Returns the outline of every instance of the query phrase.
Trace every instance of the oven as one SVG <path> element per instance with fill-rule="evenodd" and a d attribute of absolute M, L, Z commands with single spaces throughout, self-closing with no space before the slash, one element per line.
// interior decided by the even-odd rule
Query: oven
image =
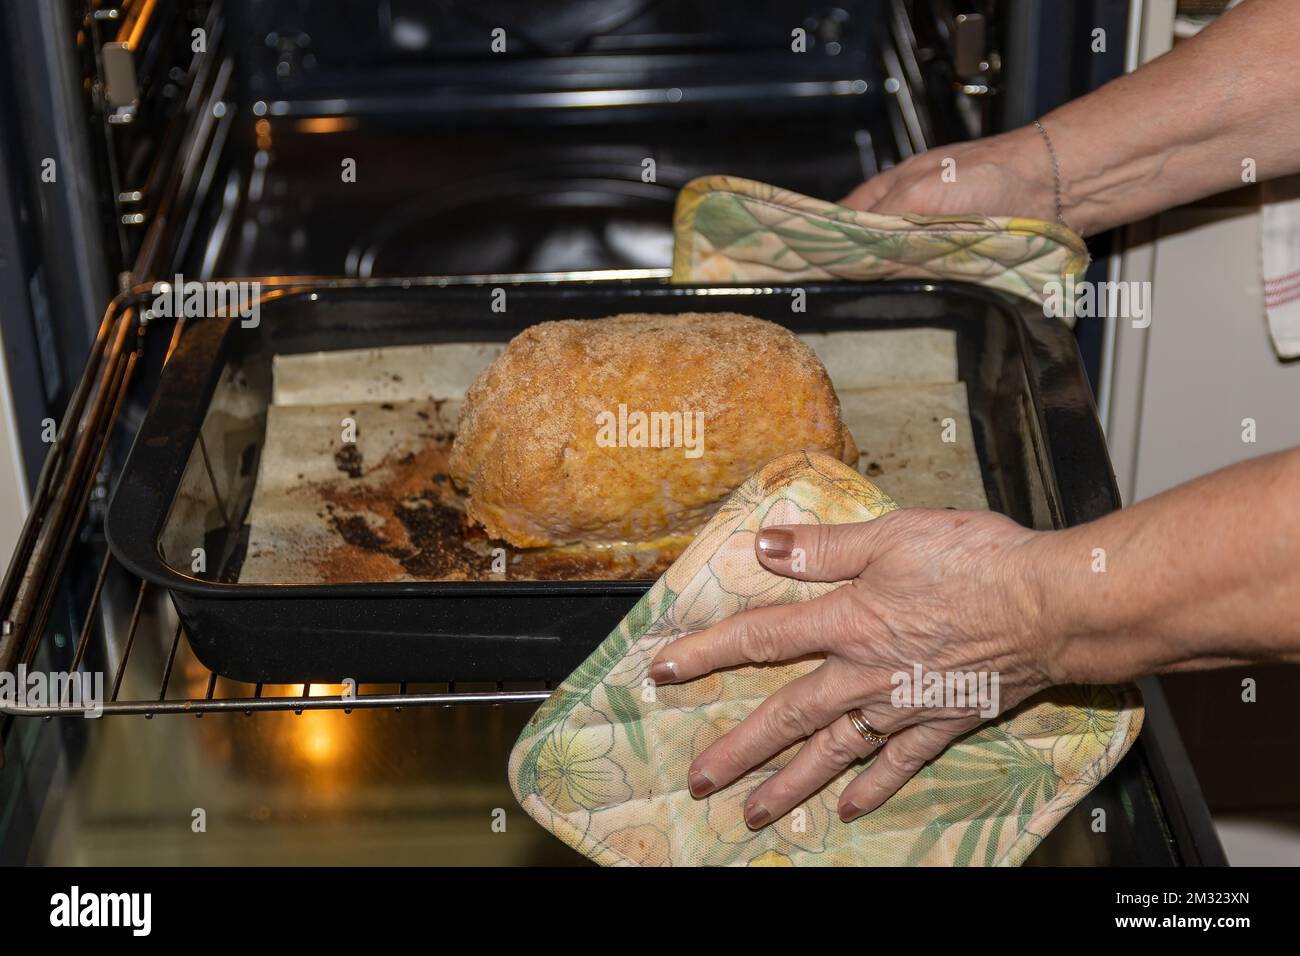
<path fill-rule="evenodd" d="M 193 323 L 150 315 L 146 300 L 160 281 L 258 278 L 264 293 L 341 295 L 506 287 L 597 298 L 612 289 L 661 289 L 669 276 L 673 198 L 689 179 L 722 171 L 831 199 L 916 152 L 1018 125 L 1122 72 L 1128 3 L 1100 0 L 1063 5 L 1032 0 L 841 0 L 837 4 L 674 0 L 385 0 L 372 4 L 269 0 L 17 0 L 5 23 L 4 144 L 0 182 L 0 290 L 15 307 L 3 313 L 13 471 L 27 506 L 0 594 L 0 667 L 105 674 L 104 717 L 85 721 L 73 707 L 6 705 L 0 792 L 5 862 L 137 864 L 308 863 L 576 863 L 582 860 L 515 810 L 504 774 L 509 747 L 557 674 L 474 673 L 473 680 L 365 682 L 350 693 L 300 674 L 293 684 L 230 680 L 201 664 L 166 589 L 131 572 L 106 546 L 105 514 L 164 367 Z M 1032 855 L 1030 863 L 1193 865 L 1224 861 L 1158 684 L 1146 683 L 1147 722 L 1135 749 Z M 1096 370 L 1101 331 L 1082 321 L 1076 333 L 1086 368 Z M 1100 55 L 1085 41 L 1100 24 L 1112 40 Z M 1115 823 L 1095 834 L 1089 813 L 1100 806 Z M 505 833 L 491 826 L 497 809 L 511 810 Z M 257 614 L 240 624 L 257 641 Z"/>

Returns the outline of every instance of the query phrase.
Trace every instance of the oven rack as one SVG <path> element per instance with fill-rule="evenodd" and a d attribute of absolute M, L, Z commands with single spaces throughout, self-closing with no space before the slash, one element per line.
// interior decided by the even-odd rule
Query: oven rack
<path fill-rule="evenodd" d="M 178 342 L 186 320 L 152 320 L 143 306 L 154 293 L 154 285 L 140 282 L 114 298 L 106 310 L 85 367 L 34 489 L 31 507 L 0 590 L 0 672 L 13 673 L 22 665 L 31 673 L 38 661 L 47 661 L 52 672 L 87 675 L 87 660 L 99 662 L 104 686 L 101 715 L 201 714 L 219 712 L 293 711 L 539 703 L 549 696 L 552 684 L 542 681 L 428 685 L 358 685 L 350 690 L 307 683 L 267 687 L 230 681 L 204 669 L 188 650 L 181 626 L 161 588 L 130 574 L 104 544 L 102 525 L 112 482 L 133 436 L 127 409 L 129 392 L 146 360 L 146 343 L 166 335 L 163 365 Z M 259 283 L 264 294 L 284 294 L 332 288 L 599 283 L 609 281 L 664 281 L 669 269 L 640 269 L 572 273 L 358 279 L 331 277 L 270 277 L 227 280 Z M 32 703 L 0 699 L 2 717 L 84 716 L 85 709 L 65 695 Z M 84 559 L 91 552 L 97 572 L 82 601 L 70 600 L 69 563 L 74 554 Z M 63 636 L 54 616 L 61 607 L 77 634 L 75 642 Z M 127 596 L 114 605 L 131 613 L 114 616 L 106 591 Z M 180 654 L 186 659 L 184 680 L 176 671 Z"/>
<path fill-rule="evenodd" d="M 540 704 L 550 696 L 554 685 L 543 681 L 425 684 L 361 684 L 352 688 L 306 683 L 267 685 L 235 682 L 207 670 L 194 657 L 164 590 L 129 573 L 105 547 L 101 525 L 111 483 L 133 435 L 133 423 L 125 413 L 129 388 L 147 365 L 146 341 L 165 346 L 162 365 L 179 340 L 184 320 L 143 320 L 140 307 L 153 286 L 139 283 L 113 299 L 105 313 L 96 340 L 34 490 L 31 510 L 0 590 L 0 673 L 12 673 L 19 664 L 65 668 L 69 674 L 85 674 L 90 661 L 103 676 L 105 691 L 98 716 L 188 715 L 328 711 Z M 1183 862 L 1224 866 L 1225 860 L 1158 681 L 1141 681 L 1147 725 L 1138 742 Z M 258 278 L 265 290 L 288 293 L 325 288 L 596 282 L 608 280 L 664 280 L 668 269 L 538 275 L 427 277 L 404 279 L 346 279 L 334 277 Z M 17 719 L 85 718 L 87 710 L 67 698 L 33 705 L 0 700 L 0 726 Z M 93 581 L 84 581 L 80 601 L 69 601 L 68 593 L 78 590 L 68 567 L 72 554 L 83 560 L 95 551 Z M 62 620 L 74 622 L 75 642 L 52 624 L 55 608 L 74 605 Z M 1190 806 L 1179 794 L 1193 795 Z"/>
<path fill-rule="evenodd" d="M 233 65 L 214 39 L 212 54 L 199 54 L 186 94 L 193 115 L 177 152 L 183 173 L 160 203 L 131 272 L 120 277 L 123 290 L 109 305 L 34 490 L 28 516 L 0 589 L 0 674 L 45 659 L 67 658 L 68 673 L 83 673 L 88 659 L 103 668 L 105 687 L 103 715 L 191 714 L 272 711 L 536 703 L 549 696 L 549 684 L 539 681 L 525 687 L 448 684 L 437 690 L 392 685 L 396 690 L 328 694 L 310 684 L 278 685 L 279 693 L 217 677 L 195 660 L 163 591 L 131 574 L 109 553 L 103 538 L 103 513 L 133 432 L 126 398 L 144 363 L 146 342 L 159 339 L 171 323 L 167 356 L 178 342 L 185 320 L 150 320 L 141 307 L 154 285 L 140 280 L 172 273 L 164 264 L 180 262 L 173 233 L 189 234 L 201 195 L 212 189 L 203 143 L 226 136 L 235 111 L 225 98 Z M 886 103 L 895 161 L 927 149 L 934 139 L 933 121 L 919 92 L 916 44 L 902 0 L 891 0 L 889 35 L 880 52 L 888 82 Z M 629 269 L 516 275 L 423 276 L 395 279 L 320 277 L 223 277 L 222 281 L 258 281 L 265 291 L 287 292 L 346 287 L 387 287 L 668 280 L 670 269 Z M 14 717 L 82 716 L 84 709 L 62 701 L 31 706 L 0 699 L 0 725 Z M 866 177 L 885 166 L 869 136 L 858 145 Z M 69 569 L 83 563 L 98 570 L 92 585 L 75 594 Z M 75 642 L 65 639 L 51 623 L 59 609 L 77 633 Z M 184 694 L 168 696 L 181 683 L 174 672 L 181 652 L 189 658 Z M 133 608 L 127 620 L 111 620 L 112 605 Z M 105 588 L 114 590 L 117 602 L 106 601 Z M 169 619 L 160 620 L 155 607 L 165 607 Z"/>

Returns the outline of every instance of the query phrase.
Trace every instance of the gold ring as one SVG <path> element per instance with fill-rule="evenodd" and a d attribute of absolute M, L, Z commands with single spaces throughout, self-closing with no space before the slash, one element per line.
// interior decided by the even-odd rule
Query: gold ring
<path fill-rule="evenodd" d="M 889 739 L 889 734 L 882 734 L 874 730 L 859 707 L 848 712 L 847 716 L 854 728 L 863 738 L 866 742 L 874 746 L 882 746 Z"/>

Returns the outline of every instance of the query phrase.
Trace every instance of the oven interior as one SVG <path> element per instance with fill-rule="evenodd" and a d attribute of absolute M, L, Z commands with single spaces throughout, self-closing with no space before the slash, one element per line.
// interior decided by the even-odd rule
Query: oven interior
<path fill-rule="evenodd" d="M 6 759 L 23 767 L 22 792 L 12 791 L 6 858 L 59 862 L 576 862 L 576 857 L 516 812 L 505 835 L 491 831 L 489 809 L 513 806 L 501 772 L 511 741 L 550 685 L 545 679 L 378 684 L 351 698 L 337 685 L 240 683 L 216 676 L 194 656 L 167 591 L 127 571 L 106 549 L 103 518 L 126 456 L 187 323 L 145 322 L 137 304 L 158 279 L 260 276 L 300 285 L 322 275 L 365 282 L 403 276 L 531 282 L 663 282 L 670 262 L 672 198 L 694 176 L 726 171 L 829 199 L 924 149 L 994 131 L 1027 109 L 1032 14 L 1025 0 L 853 0 L 803 7 L 772 0 L 630 0 L 329 3 L 264 0 L 93 0 L 63 5 L 81 65 L 103 248 L 119 294 L 86 336 L 84 369 L 71 368 L 58 442 L 34 488 L 32 513 L 4 582 L 0 666 L 105 672 L 108 720 L 5 714 Z M 1082 806 L 1047 839 L 1030 863 L 1166 863 L 1199 860 L 1198 842 L 1179 838 L 1203 824 L 1167 807 L 1170 770 L 1150 748 L 1134 751 L 1093 796 L 1113 821 L 1109 838 L 1096 840 Z M 1023 521 L 1042 526 L 1056 520 L 1043 489 L 999 499 Z M 192 807 L 208 807 L 219 835 L 197 846 L 187 826 Z M 59 774 L 61 801 L 47 805 L 39 796 Z M 987 425 L 1000 444 L 1023 426 Z M 50 757 L 48 726 L 57 728 L 60 756 Z M 184 818 L 177 828 L 157 823 L 170 812 Z"/>

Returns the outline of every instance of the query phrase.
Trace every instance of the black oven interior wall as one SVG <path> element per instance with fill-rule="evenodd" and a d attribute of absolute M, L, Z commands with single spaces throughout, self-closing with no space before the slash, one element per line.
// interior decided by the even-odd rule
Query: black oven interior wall
<path fill-rule="evenodd" d="M 832 5 L 651 0 L 455 3 L 391 0 L 373 4 L 239 0 L 161 4 L 136 57 L 137 100 L 125 108 L 105 90 L 102 46 L 115 39 L 111 4 L 15 0 L 16 15 L 6 21 L 5 146 L 6 264 L 0 276 L 12 293 L 5 340 L 23 407 L 63 407 L 103 308 L 123 272 L 142 280 L 172 272 L 367 274 L 547 271 L 569 268 L 666 266 L 672 192 L 699 173 L 730 171 L 830 199 L 916 149 L 1018 125 L 1121 72 L 1126 0 L 868 0 Z M 190 129 L 191 53 L 196 30 L 213 51 L 207 81 L 225 114 L 206 131 Z M 27 474 L 33 479 L 44 454 L 36 426 L 20 421 Z M 1084 321 L 1079 336 L 1089 371 L 1094 372 L 1100 332 Z M 46 158 L 74 188 L 39 188 Z M 354 188 L 340 190 L 339 159 L 357 160 Z M 494 209 L 508 209 L 518 230 L 511 236 L 492 223 Z M 193 196 L 161 206 L 181 179 L 194 180 Z M 1092 50 L 1096 28 L 1111 38 L 1102 54 Z M 184 150 L 212 154 L 190 169 Z M 654 160 L 654 182 L 645 182 L 645 160 Z M 505 52 L 491 52 L 499 29 Z"/>
<path fill-rule="evenodd" d="M 225 273 L 343 274 L 360 277 L 411 274 L 560 273 L 596 269 L 663 269 L 671 262 L 671 212 L 677 190 L 694 176 L 722 171 L 762 179 L 815 195 L 838 196 L 895 157 L 894 134 L 881 107 L 884 79 L 875 47 L 885 32 L 883 4 L 852 2 L 823 14 L 792 13 L 788 4 L 648 2 L 437 5 L 397 2 L 363 8 L 317 3 L 287 5 L 245 0 L 229 7 L 231 30 L 246 39 L 235 46 L 238 110 L 251 118 L 235 141 L 227 181 L 237 227 L 206 257 Z M 795 29 L 807 32 L 805 52 L 789 50 Z"/>

